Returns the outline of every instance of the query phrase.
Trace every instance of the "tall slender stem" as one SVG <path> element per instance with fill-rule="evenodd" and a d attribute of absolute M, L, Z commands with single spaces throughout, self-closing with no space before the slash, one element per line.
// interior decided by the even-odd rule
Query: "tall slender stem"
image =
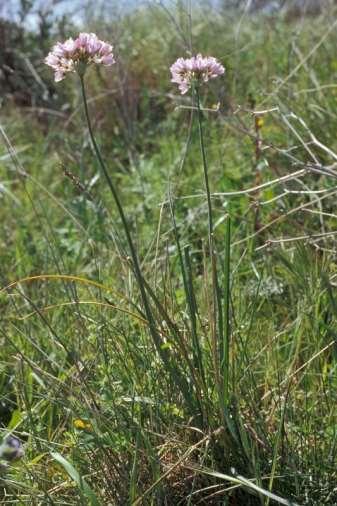
<path fill-rule="evenodd" d="M 129 227 L 124 211 L 117 192 L 111 179 L 97 143 L 93 131 L 90 117 L 88 107 L 84 82 L 84 78 L 80 76 L 81 88 L 84 107 L 87 124 L 91 141 L 98 161 L 115 202 L 121 219 L 130 251 L 134 270 L 141 294 L 142 300 L 148 321 L 151 327 L 154 323 L 152 313 L 150 309 L 143 282 L 142 276 L 136 251 L 130 234 Z"/>
<path fill-rule="evenodd" d="M 196 85 L 195 92 L 197 101 L 198 117 L 199 134 L 200 146 L 202 157 L 203 166 L 204 180 L 206 192 L 208 212 L 208 236 L 210 252 L 211 256 L 213 252 L 213 226 L 212 209 L 210 189 L 209 185 L 208 170 L 205 148 L 202 121 L 202 115 L 200 103 L 200 99 L 198 87 Z"/>
<path fill-rule="evenodd" d="M 226 222 L 225 252 L 224 284 L 224 327 L 223 338 L 222 353 L 220 357 L 221 369 L 223 377 L 224 387 L 224 406 L 227 410 L 229 403 L 229 356 L 230 334 L 230 276 L 231 232 L 231 224 L 230 217 L 228 214 Z"/>
<path fill-rule="evenodd" d="M 217 272 L 216 259 L 214 246 L 213 227 L 212 205 L 208 173 L 208 167 L 205 148 L 203 129 L 203 120 L 200 102 L 200 98 L 198 86 L 195 86 L 195 94 L 197 103 L 199 132 L 200 148 L 202 157 L 205 188 L 206 192 L 208 215 L 208 233 L 209 253 L 211 261 L 212 277 L 213 308 L 213 315 L 212 313 L 213 322 L 211 322 L 212 334 L 214 363 L 219 399 L 220 410 L 222 419 L 224 420 L 224 416 L 226 400 L 226 388 L 228 371 L 223 369 L 224 362 L 223 358 L 226 351 L 225 340 L 226 342 L 226 330 L 224 334 L 223 317 L 223 311 L 221 303 L 221 296 Z"/>
<path fill-rule="evenodd" d="M 86 119 L 87 124 L 90 137 L 93 147 L 101 169 L 104 175 L 110 190 L 112 194 L 119 213 L 122 221 L 123 226 L 125 230 L 126 236 L 133 262 L 137 278 L 141 275 L 137 256 L 131 237 L 128 224 L 124 213 L 123 208 L 119 199 L 118 194 L 114 186 L 110 177 L 93 132 L 91 121 L 89 113 L 84 82 L 84 78 L 80 77 L 82 95 Z"/>
<path fill-rule="evenodd" d="M 168 350 L 163 347 L 161 337 L 157 329 L 151 308 L 148 299 L 145 286 L 146 284 L 143 278 L 138 258 L 135 247 L 133 243 L 128 224 L 122 205 L 115 187 L 110 177 L 93 132 L 87 101 L 84 80 L 83 76 L 80 76 L 81 88 L 84 108 L 86 120 L 90 137 L 100 168 L 104 175 L 109 188 L 113 197 L 122 222 L 130 252 L 132 260 L 133 269 L 140 291 L 141 297 L 149 327 L 156 349 L 158 353 L 171 375 L 172 379 L 176 381 L 181 389 L 186 400 L 190 403 L 190 395 L 188 383 L 179 370 L 174 367 Z"/>

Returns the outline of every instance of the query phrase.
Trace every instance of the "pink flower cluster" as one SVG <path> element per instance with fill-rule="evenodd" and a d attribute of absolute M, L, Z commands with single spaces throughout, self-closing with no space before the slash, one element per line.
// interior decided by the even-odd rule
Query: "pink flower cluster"
<path fill-rule="evenodd" d="M 171 81 L 178 84 L 180 92 L 184 95 L 190 88 L 194 80 L 197 85 L 198 84 L 205 82 L 218 76 L 224 74 L 225 70 L 223 66 L 213 57 L 204 57 L 200 54 L 199 54 L 188 59 L 180 58 L 170 67 L 172 77 Z"/>
<path fill-rule="evenodd" d="M 112 52 L 113 48 L 110 44 L 98 39 L 97 35 L 93 33 L 80 33 L 75 40 L 70 38 L 63 43 L 58 42 L 52 49 L 44 61 L 48 66 L 52 67 L 55 73 L 55 82 L 62 81 L 68 72 L 78 72 L 83 75 L 87 65 L 93 63 L 108 66 L 116 63 Z"/>

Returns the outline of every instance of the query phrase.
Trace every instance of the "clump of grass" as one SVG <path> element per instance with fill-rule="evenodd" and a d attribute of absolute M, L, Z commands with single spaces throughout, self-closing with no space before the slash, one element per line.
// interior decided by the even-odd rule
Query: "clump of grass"
<path fill-rule="evenodd" d="M 69 112 L 66 142 L 60 119 L 47 126 L 34 119 L 34 134 L 28 128 L 33 112 L 9 109 L 1 136 L 6 144 L 0 159 L 6 173 L 1 214 L 3 222 L 1 277 L 1 430 L 4 437 L 10 432 L 24 443 L 25 457 L 0 470 L 2 502 L 58 504 L 335 504 L 336 459 L 336 325 L 334 211 L 335 191 L 335 99 L 331 85 L 335 37 L 328 19 L 304 20 L 299 24 L 265 18 L 245 19 L 239 32 L 230 28 L 226 19 L 200 17 L 189 33 L 189 13 L 180 10 L 168 17 L 161 10 L 153 9 L 129 18 L 120 39 L 120 57 L 123 62 L 112 81 L 117 90 L 112 95 L 104 74 L 92 72 L 85 83 L 92 92 L 106 88 L 108 95 L 85 103 L 90 136 L 79 120 L 81 108 Z M 164 90 L 172 93 L 166 69 L 191 42 L 194 47 L 219 56 L 226 65 L 225 90 L 221 95 L 220 85 L 205 89 L 200 100 L 165 97 Z M 171 26 L 160 53 L 146 26 L 156 26 Z M 113 122 L 102 113 L 112 101 Z M 84 88 L 74 86 L 70 96 L 79 97 Z M 128 83 L 122 93 L 118 79 Z M 100 167 L 108 185 L 97 175 Z M 314 42 L 310 24 L 316 23 Z M 138 116 L 127 114 L 135 106 Z M 226 32 L 225 40 L 214 35 Z M 158 61 L 155 73 L 151 61 Z"/>

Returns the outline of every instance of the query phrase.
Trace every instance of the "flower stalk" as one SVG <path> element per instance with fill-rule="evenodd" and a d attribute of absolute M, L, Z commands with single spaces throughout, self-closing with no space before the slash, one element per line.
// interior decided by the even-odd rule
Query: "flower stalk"
<path fill-rule="evenodd" d="M 211 265 L 212 305 L 210 313 L 211 344 L 214 370 L 219 402 L 220 415 L 224 425 L 227 418 L 227 409 L 229 402 L 229 300 L 229 257 L 230 239 L 229 218 L 227 219 L 224 294 L 221 293 L 217 269 L 217 264 L 214 240 L 212 205 L 207 162 L 205 147 L 203 125 L 203 116 L 200 99 L 200 87 L 209 81 L 225 73 L 225 69 L 217 59 L 211 56 L 204 56 L 198 54 L 187 59 L 179 57 L 170 68 L 173 83 L 177 84 L 181 95 L 186 94 L 191 88 L 196 104 L 200 147 L 203 169 L 204 182 L 207 202 L 208 226 L 208 247 Z M 222 299 L 224 299 L 224 307 L 222 307 Z"/>
<path fill-rule="evenodd" d="M 128 223 L 117 191 L 110 176 L 98 145 L 94 135 L 88 107 L 84 79 L 83 75 L 79 75 L 84 109 L 86 121 L 88 128 L 89 134 L 96 157 L 114 200 L 121 219 L 131 256 L 133 269 L 140 292 L 142 302 L 152 338 L 156 349 L 159 355 L 170 374 L 171 378 L 174 380 L 181 390 L 187 403 L 191 409 L 194 409 L 189 385 L 185 378 L 172 362 L 171 356 L 169 352 L 163 345 L 162 339 L 158 331 L 146 291 L 147 284 L 143 278 L 137 254 L 130 232 Z"/>
<path fill-rule="evenodd" d="M 195 86 L 194 90 L 197 108 L 198 124 L 200 148 L 202 159 L 204 181 L 206 194 L 208 217 L 208 245 L 211 262 L 212 297 L 213 305 L 210 325 L 213 351 L 213 359 L 220 406 L 223 406 L 224 391 L 221 370 L 223 351 L 223 315 L 221 303 L 221 296 L 218 278 L 214 243 L 212 205 L 208 171 L 208 167 L 205 148 L 203 126 L 203 120 L 200 100 L 199 87 Z M 220 410 L 223 414 L 223 409 Z"/>

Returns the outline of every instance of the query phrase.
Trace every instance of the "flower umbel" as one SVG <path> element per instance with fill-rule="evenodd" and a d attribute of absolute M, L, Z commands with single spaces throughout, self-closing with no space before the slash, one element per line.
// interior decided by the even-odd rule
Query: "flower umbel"
<path fill-rule="evenodd" d="M 224 74 L 225 70 L 223 66 L 213 57 L 204 57 L 200 54 L 199 54 L 188 59 L 180 58 L 170 67 L 172 77 L 171 81 L 178 84 L 181 94 L 185 94 L 190 88 L 194 80 L 196 84 L 208 81 L 220 75 Z"/>
<path fill-rule="evenodd" d="M 64 43 L 58 42 L 54 46 L 45 59 L 45 63 L 53 69 L 55 73 L 55 82 L 62 81 L 68 72 L 77 72 L 83 76 L 87 66 L 92 63 L 101 64 L 105 66 L 109 66 L 116 63 L 112 52 L 113 48 L 110 44 L 98 39 L 97 35 L 93 33 L 80 33 L 76 39 L 69 38 Z"/>

